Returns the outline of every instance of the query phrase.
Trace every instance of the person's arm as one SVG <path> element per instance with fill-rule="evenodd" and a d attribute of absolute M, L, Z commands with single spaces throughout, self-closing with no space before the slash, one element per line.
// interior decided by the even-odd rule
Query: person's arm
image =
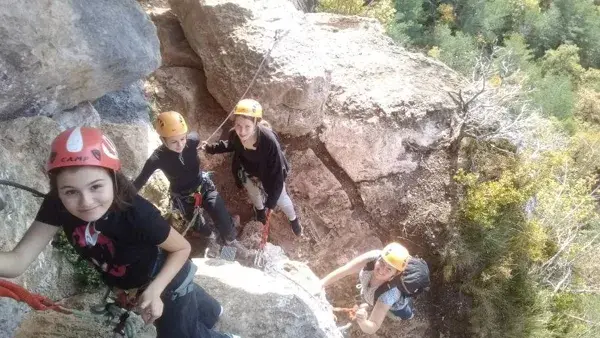
<path fill-rule="evenodd" d="M 0 252 L 0 277 L 9 278 L 15 278 L 22 274 L 27 268 L 40 254 L 52 239 L 60 227 L 51 225 L 38 221 L 34 221 L 18 244 L 11 252 Z"/>
<path fill-rule="evenodd" d="M 220 140 L 217 142 L 210 144 L 202 142 L 199 147 L 203 149 L 206 153 L 210 154 L 214 154 L 225 153 L 234 151 L 233 141 L 236 136 L 234 131 L 230 131 L 229 135 L 228 140 Z"/>
<path fill-rule="evenodd" d="M 142 170 L 135 180 L 134 179 L 133 184 L 138 192 L 147 182 L 153 173 L 158 169 L 157 160 L 155 157 L 154 153 L 146 162 Z"/>
<path fill-rule="evenodd" d="M 141 218 L 133 233 L 134 241 L 150 244 L 154 244 L 166 251 L 167 255 L 166 259 L 160 270 L 142 294 L 139 302 L 139 306 L 143 318 L 146 323 L 151 323 L 162 315 L 164 305 L 160 297 L 167 286 L 181 269 L 188 258 L 191 250 L 189 242 L 168 224 L 161 216 L 159 210 L 146 200 L 138 196 L 139 200 L 135 204 L 137 215 Z"/>
<path fill-rule="evenodd" d="M 361 305 L 361 307 L 356 313 L 356 320 L 362 331 L 367 334 L 373 334 L 377 332 L 383 322 L 388 311 L 390 310 L 391 306 L 384 303 L 380 300 L 378 300 L 375 305 L 370 315 L 367 320 L 367 309 L 368 305 L 366 304 Z"/>
<path fill-rule="evenodd" d="M 328 286 L 344 278 L 344 277 L 358 273 L 369 261 L 380 254 L 380 250 L 374 250 L 363 254 L 353 259 L 344 265 L 330 273 L 325 277 L 321 281 L 322 287 Z"/>

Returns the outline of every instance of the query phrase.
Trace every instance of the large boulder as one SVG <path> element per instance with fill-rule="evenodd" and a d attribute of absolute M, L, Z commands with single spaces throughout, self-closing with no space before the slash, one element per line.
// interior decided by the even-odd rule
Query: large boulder
<path fill-rule="evenodd" d="M 361 220 L 386 231 L 407 230 L 405 226 L 430 225 L 448 222 L 450 207 L 446 192 L 451 179 L 451 163 L 441 145 L 450 134 L 450 117 L 456 107 L 447 92 L 456 91 L 465 84 L 458 74 L 443 64 L 419 54 L 409 52 L 394 43 L 375 19 L 320 13 L 302 13 L 294 9 L 290 2 L 261 0 L 251 2 L 239 0 L 170 0 L 173 11 L 177 14 L 191 45 L 203 60 L 209 90 L 222 106 L 231 107 L 247 86 L 262 58 L 266 56 L 277 30 L 286 33 L 272 52 L 249 95 L 258 99 L 265 106 L 267 119 L 271 121 L 278 132 L 295 136 L 316 132 L 318 139 L 311 148 L 327 153 L 324 157 L 334 160 L 327 165 L 344 173 L 336 176 L 350 179 L 342 183 L 351 185 L 354 214 Z M 336 209 L 337 199 L 321 205 L 325 209 Z M 331 220 L 330 228 L 347 218 L 343 216 Z M 361 210 L 368 212 L 368 217 L 361 217 Z"/>
<path fill-rule="evenodd" d="M 173 12 L 178 16 L 190 45 L 201 58 L 205 69 L 208 89 L 217 101 L 227 110 L 231 109 L 241 97 L 257 71 L 263 59 L 274 44 L 276 34 L 281 38 L 259 73 L 256 81 L 246 96 L 259 99 L 266 111 L 266 117 L 280 130 L 290 134 L 301 135 L 310 132 L 321 124 L 322 116 L 322 107 L 326 101 L 331 84 L 330 66 L 322 61 L 327 57 L 318 45 L 326 42 L 319 39 L 317 26 L 309 25 L 301 12 L 297 11 L 290 1 L 231 1 L 213 0 L 205 1 L 181 0 L 170 0 Z"/>
<path fill-rule="evenodd" d="M 154 26 L 135 0 L 113 1 L 102 0 L 86 1 L 50 0 L 38 1 L 9 1 L 0 6 L 0 38 L 2 45 L 0 52 L 0 119 L 52 113 L 73 107 L 83 101 L 96 99 L 108 92 L 115 91 L 147 75 L 160 65 L 159 44 Z"/>
<path fill-rule="evenodd" d="M 162 67 L 186 67 L 202 69 L 202 62 L 200 58 L 190 46 L 186 38 L 177 18 L 171 10 L 167 8 L 154 8 L 149 12 L 150 17 L 157 28 L 157 32 L 160 42 L 160 46 L 162 61 Z"/>
<path fill-rule="evenodd" d="M 198 272 L 194 280 L 220 302 L 224 308 L 224 314 L 218 324 L 219 331 L 235 333 L 245 338 L 286 338 L 341 338 L 342 336 L 335 324 L 330 305 L 321 298 L 314 296 L 317 279 L 306 266 L 297 262 L 283 261 L 264 272 L 259 270 L 241 266 L 237 263 L 207 259 L 193 259 L 194 263 L 198 266 Z"/>

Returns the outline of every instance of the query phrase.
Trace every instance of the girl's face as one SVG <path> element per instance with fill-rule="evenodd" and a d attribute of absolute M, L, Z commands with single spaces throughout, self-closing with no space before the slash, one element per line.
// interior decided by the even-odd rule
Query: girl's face
<path fill-rule="evenodd" d="M 381 258 L 379 258 L 376 262 L 374 269 L 374 275 L 378 280 L 387 281 L 391 280 L 396 274 L 399 271 L 393 267 L 386 262 Z"/>
<path fill-rule="evenodd" d="M 106 169 L 99 167 L 86 166 L 63 170 L 56 176 L 57 188 L 59 197 L 66 209 L 74 216 L 87 222 L 92 222 L 98 220 L 106 213 L 113 203 L 114 197 L 113 180 Z"/>
<path fill-rule="evenodd" d="M 234 128 L 238 137 L 243 142 L 250 140 L 254 134 L 255 130 L 255 125 L 253 120 L 245 118 L 246 117 L 237 116 L 235 120 Z"/>
<path fill-rule="evenodd" d="M 187 134 L 180 134 L 182 135 L 178 135 L 170 137 L 163 138 L 163 141 L 166 147 L 171 150 L 178 153 L 181 153 L 184 149 L 186 145 L 187 139 Z"/>

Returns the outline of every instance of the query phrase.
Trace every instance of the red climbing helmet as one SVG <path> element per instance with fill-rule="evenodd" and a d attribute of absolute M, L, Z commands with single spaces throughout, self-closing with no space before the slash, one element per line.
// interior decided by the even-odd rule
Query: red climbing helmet
<path fill-rule="evenodd" d="M 51 153 L 46 166 L 47 171 L 57 168 L 75 166 L 98 166 L 118 171 L 121 167 L 121 163 L 119 159 L 117 150 L 114 144 L 100 129 L 88 127 L 77 127 L 67 129 L 58 135 L 51 144 Z"/>

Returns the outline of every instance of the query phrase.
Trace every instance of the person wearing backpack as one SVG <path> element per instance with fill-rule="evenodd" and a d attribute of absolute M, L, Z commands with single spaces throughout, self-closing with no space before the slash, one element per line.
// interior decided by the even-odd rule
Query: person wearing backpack
<path fill-rule="evenodd" d="M 414 317 L 412 297 L 429 287 L 429 272 L 426 262 L 420 258 L 412 257 L 406 248 L 400 244 L 394 242 L 389 244 L 382 250 L 374 250 L 363 254 L 355 258 L 346 264 L 330 273 L 320 281 L 323 288 L 324 288 L 348 276 L 358 273 L 359 281 L 357 287 L 360 291 L 361 297 L 366 303 L 362 304 L 356 312 L 356 320 L 362 331 L 368 334 L 374 334 L 380 327 L 386 315 L 394 319 L 401 319 L 408 320 Z M 366 312 L 369 305 L 373 307 L 370 315 Z"/>
<path fill-rule="evenodd" d="M 296 236 L 301 236 L 302 229 L 295 211 L 293 203 L 286 190 L 285 180 L 289 171 L 289 165 L 282 151 L 277 135 L 263 118 L 263 111 L 259 102 L 251 99 L 244 99 L 237 104 L 234 110 L 234 128 L 230 131 L 228 140 L 222 140 L 212 144 L 203 143 L 199 148 L 210 154 L 233 152 L 232 173 L 239 188 L 244 187 L 252 202 L 257 220 L 265 224 L 271 210 L 278 205 L 288 218 L 293 232 Z"/>

